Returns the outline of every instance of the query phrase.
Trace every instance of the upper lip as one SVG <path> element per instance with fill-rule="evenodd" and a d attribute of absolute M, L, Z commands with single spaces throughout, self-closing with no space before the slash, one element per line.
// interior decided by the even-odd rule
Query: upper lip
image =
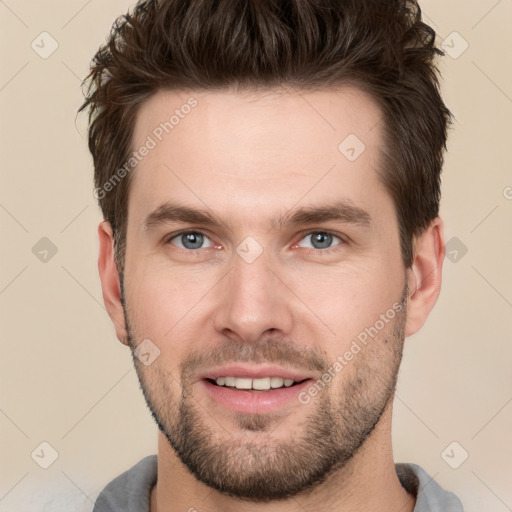
<path fill-rule="evenodd" d="M 197 380 L 211 379 L 214 380 L 220 377 L 227 377 L 248 378 L 255 379 L 267 377 L 280 377 L 284 379 L 291 379 L 297 382 L 314 377 L 310 373 L 300 370 L 286 369 L 278 366 L 260 365 L 255 366 L 233 365 L 217 368 L 203 372 L 198 376 Z"/>

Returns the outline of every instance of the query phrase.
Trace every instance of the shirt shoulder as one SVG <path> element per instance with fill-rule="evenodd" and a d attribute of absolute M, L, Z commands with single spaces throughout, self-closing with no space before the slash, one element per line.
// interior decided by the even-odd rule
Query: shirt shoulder
<path fill-rule="evenodd" d="M 418 465 L 409 463 L 397 463 L 395 466 L 398 477 L 403 487 L 410 493 L 416 496 L 416 504 L 413 512 L 464 512 L 462 504 L 458 497 L 454 494 L 444 489 Z"/>
<path fill-rule="evenodd" d="M 151 455 L 144 458 L 131 468 L 120 475 L 110 482 L 101 492 L 95 502 L 93 512 L 149 512 L 150 498 L 151 491 L 157 480 L 157 455 Z"/>

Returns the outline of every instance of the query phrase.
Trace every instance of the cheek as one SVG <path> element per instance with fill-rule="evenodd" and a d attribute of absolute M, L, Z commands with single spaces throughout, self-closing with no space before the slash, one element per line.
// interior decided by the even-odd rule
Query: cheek
<path fill-rule="evenodd" d="M 162 268 L 154 264 L 144 267 L 142 257 L 137 269 L 131 274 L 131 278 L 126 286 L 127 304 L 131 307 L 130 311 L 140 329 L 145 330 L 158 338 L 170 334 L 178 324 L 185 322 L 193 314 L 195 309 L 200 310 L 202 299 L 214 283 L 210 283 L 207 273 L 197 271 L 185 272 L 174 269 Z"/>
<path fill-rule="evenodd" d="M 207 293 L 215 283 L 210 283 L 204 272 L 179 272 L 159 268 L 155 264 L 144 267 L 142 257 L 138 266 L 131 274 L 127 271 L 126 294 L 129 320 L 136 343 L 148 338 L 159 350 L 159 356 L 151 366 L 143 367 L 142 371 L 155 386 L 162 388 L 161 378 L 163 378 L 173 393 L 180 393 L 180 364 L 186 360 L 191 349 L 201 343 L 206 331 L 206 324 L 209 318 L 205 311 L 208 304 Z"/>
<path fill-rule="evenodd" d="M 312 313 L 328 326 L 337 347 L 344 345 L 366 328 L 373 326 L 379 319 L 381 315 L 391 310 L 390 317 L 393 313 L 395 304 L 400 301 L 404 278 L 398 269 L 394 269 L 377 260 L 346 266 L 341 269 L 314 269 L 297 277 L 294 290 L 296 294 Z"/>

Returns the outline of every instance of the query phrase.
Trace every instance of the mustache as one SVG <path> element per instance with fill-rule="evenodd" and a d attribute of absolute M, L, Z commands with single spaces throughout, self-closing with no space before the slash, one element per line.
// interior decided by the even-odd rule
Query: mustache
<path fill-rule="evenodd" d="M 319 349 L 300 347 L 295 342 L 287 340 L 279 340 L 275 338 L 267 338 L 261 341 L 249 344 L 231 340 L 225 342 L 215 347 L 206 347 L 200 350 L 192 352 L 180 366 L 181 372 L 183 377 L 191 376 L 201 369 L 214 366 L 221 366 L 234 363 L 277 364 L 284 366 L 291 366 L 317 372 L 324 372 L 329 366 Z"/>

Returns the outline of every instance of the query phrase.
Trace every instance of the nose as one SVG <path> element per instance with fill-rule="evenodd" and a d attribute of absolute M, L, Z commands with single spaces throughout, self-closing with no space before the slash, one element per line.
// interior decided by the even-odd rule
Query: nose
<path fill-rule="evenodd" d="M 292 311 L 293 295 L 280 278 L 277 272 L 272 269 L 263 255 L 250 264 L 236 254 L 233 267 L 216 291 L 217 295 L 217 308 L 215 315 L 214 323 L 216 330 L 224 336 L 243 342 L 250 343 L 255 342 L 268 332 L 283 335 L 289 335 L 292 327 L 293 319 Z"/>

